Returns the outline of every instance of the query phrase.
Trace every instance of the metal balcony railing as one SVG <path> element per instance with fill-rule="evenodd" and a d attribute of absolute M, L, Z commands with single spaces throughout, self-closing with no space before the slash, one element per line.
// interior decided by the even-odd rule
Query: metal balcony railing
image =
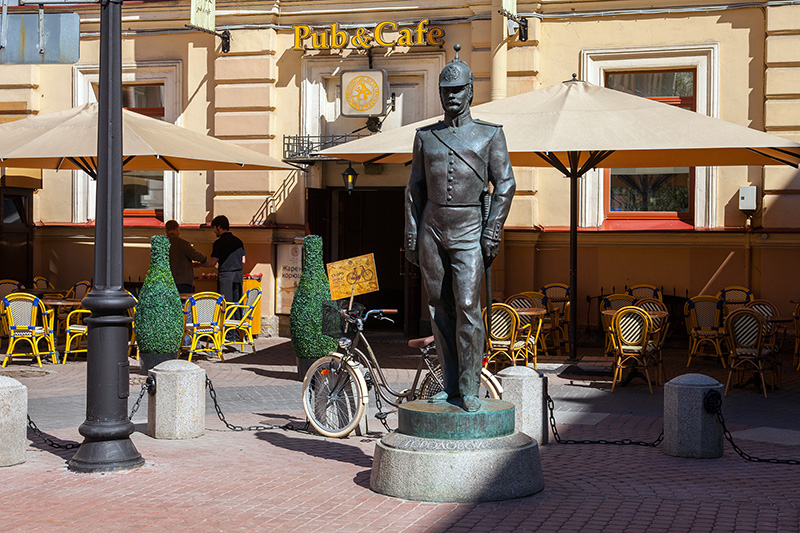
<path fill-rule="evenodd" d="M 303 162 L 326 159 L 323 157 L 311 155 L 321 150 L 370 135 L 371 134 L 349 133 L 338 135 L 284 135 L 283 140 L 283 159 L 288 161 Z"/>

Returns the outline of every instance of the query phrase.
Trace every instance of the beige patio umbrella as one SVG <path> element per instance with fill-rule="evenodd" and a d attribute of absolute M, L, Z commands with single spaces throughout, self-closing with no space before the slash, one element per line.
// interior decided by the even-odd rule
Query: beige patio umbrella
<path fill-rule="evenodd" d="M 796 167 L 800 164 L 800 144 L 772 135 L 672 106 L 577 80 L 571 80 L 542 89 L 472 107 L 472 117 L 503 125 L 512 166 L 554 167 L 571 179 L 570 267 L 570 321 L 577 324 L 577 232 L 578 178 L 602 163 L 603 168 L 786 164 Z M 352 161 L 383 163 L 405 163 L 411 160 L 414 134 L 417 128 L 438 121 L 437 117 L 323 150 L 319 154 Z M 575 327 L 570 329 L 570 360 L 576 361 Z"/>
<path fill-rule="evenodd" d="M 210 136 L 123 109 L 123 170 L 179 171 L 184 170 L 289 170 L 297 168 L 271 157 Z M 62 111 L 28 118 L 0 125 L 0 167 L 10 167 L 50 169 L 80 169 L 95 177 L 97 145 L 98 104 L 92 103 Z"/>

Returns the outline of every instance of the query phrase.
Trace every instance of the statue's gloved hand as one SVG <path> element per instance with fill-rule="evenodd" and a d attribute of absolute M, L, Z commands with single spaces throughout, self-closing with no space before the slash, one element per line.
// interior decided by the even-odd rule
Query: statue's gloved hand
<path fill-rule="evenodd" d="M 417 249 L 411 249 L 410 247 L 406 247 L 405 254 L 407 261 L 416 266 L 419 266 L 419 257 Z"/>
<path fill-rule="evenodd" d="M 487 266 L 491 264 L 497 255 L 499 251 L 499 241 L 486 236 L 482 236 L 481 241 L 481 247 L 483 255 L 484 263 Z"/>

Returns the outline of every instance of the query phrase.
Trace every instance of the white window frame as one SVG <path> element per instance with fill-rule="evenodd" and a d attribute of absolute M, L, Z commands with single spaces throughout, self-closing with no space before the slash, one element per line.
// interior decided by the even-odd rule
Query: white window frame
<path fill-rule="evenodd" d="M 585 49 L 581 51 L 581 79 L 599 86 L 605 86 L 605 75 L 607 71 L 625 71 L 695 69 L 696 112 L 717 118 L 719 109 L 719 43 L 694 44 L 638 47 Z M 694 226 L 698 228 L 717 228 L 717 187 L 718 167 L 695 167 L 694 206 Z M 600 227 L 605 220 L 603 171 L 599 170 L 588 171 L 581 182 L 579 226 L 584 227 Z"/>
<path fill-rule="evenodd" d="M 122 64 L 122 83 L 161 83 L 164 88 L 164 106 L 165 120 L 180 126 L 182 113 L 180 104 L 181 92 L 181 61 L 146 61 Z M 82 171 L 73 171 L 73 199 L 72 222 L 77 223 L 84 223 L 95 219 L 96 189 L 95 181 Z M 97 101 L 91 85 L 99 83 L 99 64 L 78 64 L 73 67 L 73 105 L 77 106 Z M 164 171 L 164 220 L 174 219 L 181 223 L 181 177 L 179 172 Z"/>

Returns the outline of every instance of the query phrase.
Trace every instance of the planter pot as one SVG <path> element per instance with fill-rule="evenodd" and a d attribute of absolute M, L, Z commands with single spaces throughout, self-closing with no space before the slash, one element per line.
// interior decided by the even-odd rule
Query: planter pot
<path fill-rule="evenodd" d="M 298 376 L 298 381 L 302 382 L 304 379 L 308 370 L 319 358 L 300 358 L 296 357 L 297 362 Z"/>
<path fill-rule="evenodd" d="M 179 355 L 178 351 L 173 353 L 159 354 L 151 354 L 141 353 L 139 354 L 140 360 L 140 375 L 148 375 L 149 370 L 153 368 L 162 362 L 169 360 L 178 359 Z"/>

